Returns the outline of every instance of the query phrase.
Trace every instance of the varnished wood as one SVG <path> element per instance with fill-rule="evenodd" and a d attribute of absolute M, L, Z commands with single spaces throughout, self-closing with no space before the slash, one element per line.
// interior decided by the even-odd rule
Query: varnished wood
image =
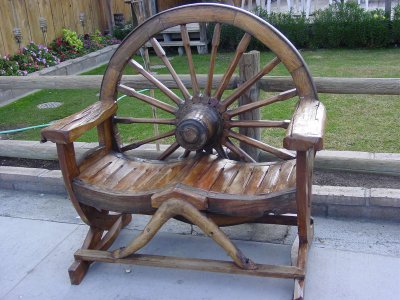
<path fill-rule="evenodd" d="M 176 199 L 172 198 L 162 203 L 153 216 L 140 235 L 135 238 L 130 245 L 113 251 L 111 255 L 115 258 L 124 258 L 136 252 L 148 243 L 165 222 L 176 215 L 180 215 L 197 225 L 204 233 L 210 237 L 226 251 L 228 255 L 232 258 L 236 265 L 243 269 L 250 270 L 256 269 L 255 264 L 240 251 L 218 227 L 210 220 L 205 217 L 193 206 L 189 203 L 181 199 Z"/>
<path fill-rule="evenodd" d="M 222 107 L 225 109 L 229 106 L 254 84 L 265 75 L 272 71 L 272 69 L 276 67 L 280 62 L 279 58 L 275 58 L 272 60 L 266 65 L 255 75 L 244 83 L 222 102 Z"/>
<path fill-rule="evenodd" d="M 71 278 L 78 284 L 93 261 L 128 263 L 296 279 L 295 297 L 303 297 L 307 253 L 312 241 L 312 225 L 309 211 L 314 153 L 322 147 L 325 111 L 318 99 L 316 88 L 307 67 L 300 55 L 289 42 L 267 23 L 240 9 L 212 4 L 179 7 L 146 20 L 125 39 L 110 60 L 101 86 L 100 102 L 83 112 L 58 122 L 55 127 L 43 132 L 43 138 L 56 141 L 66 187 L 73 204 L 84 222 L 91 228 L 81 250 L 76 253 L 76 261 L 71 269 Z M 296 255 L 296 266 L 284 267 L 253 264 L 218 227 L 244 223 L 272 223 L 298 225 L 299 247 Z M 164 223 L 172 217 L 196 225 L 221 246 L 235 263 L 134 254 L 150 241 Z M 148 43 L 149 37 L 155 37 L 170 27 L 180 26 L 183 43 L 188 58 L 188 75 L 179 76 L 170 63 L 163 49 L 154 38 L 149 39 L 158 57 L 162 60 L 172 75 L 154 75 L 131 58 Z M 211 49 L 210 65 L 206 76 L 196 74 L 186 24 L 193 22 L 217 23 Z M 245 33 L 224 75 L 213 74 L 222 24 L 234 25 Z M 170 118 L 158 119 L 155 113 L 152 117 L 116 116 L 118 91 L 174 116 Z M 260 101 L 257 96 L 267 79 L 262 78 L 281 62 L 293 78 L 294 88 L 288 88 L 284 92 Z M 143 232 L 127 246 L 110 252 L 106 251 L 113 243 L 122 229 L 130 221 L 130 213 L 153 215 Z M 136 123 L 163 124 L 173 128 L 170 131 L 125 144 L 118 133 L 118 124 L 132 124 L 134 128 Z M 261 107 L 298 96 L 298 103 L 292 120 L 260 120 L 256 112 Z M 259 70 L 258 59 L 254 59 L 250 67 L 240 68 L 240 77 L 233 75 L 241 57 L 257 57 L 256 51 L 242 56 L 253 37 L 273 51 L 277 57 Z M 72 142 L 85 131 L 96 126 L 98 130 L 99 147 L 77 163 Z M 288 149 L 296 150 L 298 155 L 266 144 L 258 137 L 250 133 L 262 128 L 288 128 L 284 143 Z M 173 142 L 154 160 L 146 160 L 122 154 L 124 152 L 169 137 Z M 271 153 L 281 159 L 267 163 L 259 163 L 243 150 L 245 145 Z M 172 105 L 157 99 L 157 93 L 141 94 L 136 89 L 142 86 L 158 89 L 173 101 Z M 125 67 L 131 65 L 140 75 L 122 77 Z M 182 99 L 170 90 L 179 87 L 183 96 Z M 173 155 L 181 147 L 185 149 L 178 160 Z M 247 101 L 239 101 L 237 108 L 229 108 L 240 97 Z M 225 90 L 234 89 L 233 93 L 222 99 Z M 205 96 L 199 89 L 205 87 Z M 193 97 L 190 95 L 188 88 L 193 90 Z M 233 128 L 239 128 L 239 134 Z M 216 88 L 214 95 L 210 92 Z"/>
<path fill-rule="evenodd" d="M 215 63 L 217 54 L 218 47 L 220 42 L 221 27 L 221 23 L 217 23 L 214 28 L 214 31 L 212 41 L 212 47 L 210 59 L 210 64 L 208 76 L 207 80 L 207 84 L 205 88 L 205 93 L 207 96 L 211 96 L 211 92 L 213 80 Z"/>
<path fill-rule="evenodd" d="M 238 155 L 241 160 L 249 162 L 256 162 L 252 157 L 240 148 L 238 147 L 230 141 L 229 140 L 225 140 L 227 141 L 223 144 L 227 147 L 237 155 Z"/>
<path fill-rule="evenodd" d="M 172 114 L 175 114 L 177 110 L 176 108 L 168 104 L 158 100 L 154 98 L 138 92 L 134 89 L 121 84 L 118 86 L 118 90 L 126 95 L 139 99 L 153 106 L 161 109 Z"/>
<path fill-rule="evenodd" d="M 164 160 L 168 157 L 180 147 L 180 145 L 176 142 L 175 142 L 169 146 L 158 158 L 160 160 Z"/>
<path fill-rule="evenodd" d="M 113 118 L 113 122 L 123 124 L 142 123 L 149 123 L 154 124 L 152 123 L 160 124 L 175 125 L 176 123 L 176 119 L 156 118 L 158 119 L 146 118 L 139 118 L 123 117 L 119 117 L 117 116 Z"/>
<path fill-rule="evenodd" d="M 198 84 L 197 77 L 195 69 L 192 55 L 190 45 L 190 41 L 189 36 L 186 25 L 181 25 L 181 34 L 183 43 L 186 53 L 191 78 L 193 93 L 193 95 L 197 96 L 200 92 L 199 86 Z"/>
<path fill-rule="evenodd" d="M 94 104 L 83 110 L 70 116 L 56 122 L 41 131 L 42 141 L 46 141 L 48 140 L 60 144 L 67 144 L 73 142 L 85 132 L 103 122 L 117 111 L 117 106 L 113 103 L 109 103 L 100 101 L 94 102 Z"/>
<path fill-rule="evenodd" d="M 147 71 L 138 63 L 134 60 L 132 58 L 129 62 L 129 63 L 137 72 L 141 74 L 157 87 L 167 96 L 177 104 L 180 104 L 184 101 L 181 99 L 173 92 L 162 83 L 160 81 Z"/>
<path fill-rule="evenodd" d="M 187 89 L 178 75 L 172 66 L 166 55 L 165 51 L 162 48 L 158 41 L 154 38 L 153 37 L 150 41 L 158 57 L 160 57 L 163 62 L 169 71 L 175 81 L 175 82 L 181 91 L 185 99 L 188 100 L 192 97 L 191 96 Z"/>
<path fill-rule="evenodd" d="M 236 49 L 236 51 L 233 57 L 227 70 L 224 74 L 214 95 L 215 98 L 220 99 L 221 99 L 223 93 L 226 89 L 229 82 L 239 62 L 241 57 L 246 50 L 251 40 L 251 35 L 247 33 L 245 33 Z"/>
<path fill-rule="evenodd" d="M 168 137 L 174 135 L 175 131 L 176 130 L 172 130 L 165 133 L 143 140 L 124 146 L 121 149 L 121 151 L 126 151 L 134 149 L 139 147 L 145 144 Z"/>
<path fill-rule="evenodd" d="M 323 136 L 325 128 L 326 117 L 326 113 L 324 105 L 318 101 L 310 99 L 305 99 L 299 102 L 293 115 L 292 120 L 287 130 L 287 134 L 284 140 L 284 147 L 290 150 L 306 151 L 310 148 L 314 148 L 316 151 L 323 149 Z"/>
<path fill-rule="evenodd" d="M 244 127 L 253 128 L 251 127 L 260 128 L 282 128 L 287 129 L 291 121 L 287 120 L 282 121 L 266 120 L 254 120 L 252 121 L 227 121 L 223 124 L 228 128 L 237 127 Z"/>
<path fill-rule="evenodd" d="M 296 89 L 292 89 L 266 99 L 253 102 L 248 104 L 242 105 L 234 109 L 230 110 L 227 111 L 227 115 L 231 118 L 235 116 L 260 107 L 269 105 L 276 102 L 286 100 L 292 98 L 297 95 L 297 93 Z"/>
<path fill-rule="evenodd" d="M 159 267 L 170 268 L 174 268 L 203 271 L 217 272 L 265 277 L 286 278 L 290 279 L 299 277 L 300 278 L 304 277 L 304 272 L 296 267 L 288 266 L 280 266 L 256 264 L 257 269 L 251 270 L 245 270 L 238 267 L 234 264 L 230 262 L 215 260 L 189 258 L 185 258 L 162 256 L 153 255 L 135 254 L 122 259 L 115 258 L 109 253 L 105 251 L 85 250 L 78 250 L 75 254 L 75 258 L 92 261 L 128 264 Z"/>
<path fill-rule="evenodd" d="M 288 151 L 285 151 L 272 146 L 268 145 L 264 143 L 253 139 L 233 131 L 229 131 L 227 136 L 229 136 L 236 139 L 240 141 L 248 144 L 252 146 L 273 154 L 280 158 L 285 159 L 291 159 L 295 157 L 295 155 L 294 155 Z"/>

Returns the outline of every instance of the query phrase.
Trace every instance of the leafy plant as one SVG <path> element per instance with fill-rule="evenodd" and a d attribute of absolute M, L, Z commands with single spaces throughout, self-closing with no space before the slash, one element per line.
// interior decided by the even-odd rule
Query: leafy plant
<path fill-rule="evenodd" d="M 83 47 L 83 43 L 81 39 L 79 39 L 78 34 L 74 31 L 67 29 L 64 28 L 63 31 L 63 37 L 62 35 L 63 40 L 78 51 L 82 49 Z"/>
<path fill-rule="evenodd" d="M 127 24 L 120 26 L 115 26 L 113 29 L 113 35 L 116 39 L 121 40 L 122 40 L 133 30 L 133 26 L 131 23 L 127 23 Z"/>

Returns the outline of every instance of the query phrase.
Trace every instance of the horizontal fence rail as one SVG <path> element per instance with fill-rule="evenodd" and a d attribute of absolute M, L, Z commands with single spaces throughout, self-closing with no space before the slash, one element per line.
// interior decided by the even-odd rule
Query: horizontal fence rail
<path fill-rule="evenodd" d="M 400 95 L 400 78 L 347 78 L 325 77 L 314 77 L 314 81 L 319 93 L 342 94 L 362 94 L 385 95 Z M 11 88 L 16 89 L 76 89 L 89 88 L 98 89 L 101 85 L 103 75 L 84 75 L 82 76 L 29 76 L 25 77 L 13 76 L 8 76 L 0 77 L 0 89 L 7 89 Z M 293 88 L 293 82 L 291 77 L 279 76 L 270 76 L 262 78 L 259 82 L 259 86 L 263 91 L 277 92 L 284 91 Z M 124 84 L 137 89 L 155 88 L 148 80 L 139 75 L 124 75 L 121 81 Z M 156 78 L 169 88 L 178 88 L 171 75 L 155 75 Z M 235 74 L 232 78 L 227 89 L 233 89 L 237 87 L 239 83 L 239 76 Z M 207 81 L 207 75 L 199 74 L 198 79 L 200 87 L 204 88 Z M 191 87 L 190 75 L 185 74 L 180 76 L 186 87 Z M 223 75 L 219 74 L 214 76 L 213 88 L 216 88 Z"/>

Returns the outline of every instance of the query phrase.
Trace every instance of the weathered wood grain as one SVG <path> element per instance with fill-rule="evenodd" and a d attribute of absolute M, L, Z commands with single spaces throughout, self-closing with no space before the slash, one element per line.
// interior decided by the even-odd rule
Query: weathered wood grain
<path fill-rule="evenodd" d="M 66 144 L 74 141 L 85 132 L 103 122 L 108 118 L 109 118 L 116 112 L 117 108 L 116 104 L 98 101 L 82 111 L 58 121 L 41 131 L 42 139 L 44 141 L 50 141 L 62 144 Z"/>
<path fill-rule="evenodd" d="M 383 95 L 400 95 L 400 78 L 361 78 L 313 77 L 318 93 L 339 94 L 360 94 Z M 73 75 L 69 76 L 39 76 L 35 77 L 9 76 L 4 76 L 0 77 L 0 89 L 5 89 L 9 88 L 18 89 L 64 89 L 99 88 L 103 77 L 102 75 Z M 260 79 L 258 83 L 261 89 L 271 92 L 284 92 L 294 88 L 292 77 L 276 76 L 268 76 Z M 120 83 L 136 89 L 155 88 L 156 86 L 152 85 L 145 79 L 137 75 L 124 75 Z M 170 89 L 175 89 L 179 87 L 170 75 L 153 75 Z M 205 88 L 207 80 L 207 75 L 203 74 L 196 74 L 200 88 Z M 226 88 L 230 90 L 236 87 L 239 81 L 238 75 L 233 75 Z M 191 87 L 190 77 L 186 74 L 180 74 L 179 76 L 185 86 Z M 217 85 L 223 76 L 215 73 L 212 88 L 217 88 Z"/>
<path fill-rule="evenodd" d="M 290 279 L 295 278 L 304 278 L 304 271 L 296 267 L 288 266 L 280 266 L 256 264 L 257 269 L 253 270 L 245 270 L 238 267 L 234 264 L 230 262 L 214 260 L 160 256 L 153 255 L 137 254 L 126 257 L 128 258 L 118 259 L 114 258 L 111 254 L 105 251 L 85 250 L 78 250 L 75 254 L 76 259 L 103 262 L 128 264 L 159 267 L 170 268 L 174 268 L 203 271 L 217 272 L 255 276 L 267 277 L 286 278 Z"/>

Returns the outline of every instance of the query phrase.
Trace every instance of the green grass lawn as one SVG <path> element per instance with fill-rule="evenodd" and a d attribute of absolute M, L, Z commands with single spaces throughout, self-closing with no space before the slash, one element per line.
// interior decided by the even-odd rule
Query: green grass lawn
<path fill-rule="evenodd" d="M 344 95 L 320 94 L 320 98 L 327 108 L 328 116 L 328 124 L 326 132 L 325 145 L 326 149 L 383 152 L 400 152 L 400 134 L 398 128 L 398 121 L 400 113 L 400 96 Z M 380 50 L 329 50 L 303 51 L 302 54 L 310 69 L 313 76 L 350 77 L 400 77 L 400 49 L 382 49 Z M 82 109 L 98 99 L 98 90 L 43 90 L 0 109 L 0 130 L 11 129 L 41 124 L 62 118 Z M 150 108 L 137 100 L 129 98 L 124 98 L 119 103 L 119 115 L 141 117 L 148 116 L 152 113 Z M 263 108 L 262 115 L 263 119 L 286 119 L 290 117 L 295 101 L 282 102 Z M 120 130 L 125 141 L 131 141 L 151 136 L 153 129 L 152 125 L 121 125 Z M 263 140 L 274 145 L 281 146 L 284 130 L 274 129 L 263 131 Z M 193 55 L 197 73 L 207 73 L 209 61 L 209 55 Z M 11 139 L 39 140 L 40 129 L 36 129 L 6 136 Z M 232 53 L 220 53 L 217 60 L 216 73 L 223 73 L 229 63 Z M 188 73 L 186 57 L 174 56 L 171 62 L 179 74 Z M 57 101 L 65 103 L 60 107 L 54 109 L 40 110 L 36 107 L 39 103 Z M 80 139 L 87 141 L 96 141 L 96 134 L 93 130 Z M 266 52 L 261 55 L 262 64 L 266 63 L 273 57 L 272 53 Z M 279 66 L 270 75 L 288 75 L 283 67 Z M 85 74 L 102 74 L 106 66 L 102 66 Z M 161 64 L 157 57 L 151 57 L 152 65 Z M 167 113 L 157 110 L 158 117 L 170 117 Z M 157 98 L 167 101 L 163 94 L 156 92 Z M 167 73 L 167 69 L 157 69 L 157 73 Z M 160 131 L 168 130 L 168 126 L 160 126 Z M 127 74 L 132 74 L 132 70 L 127 67 Z M 262 97 L 269 96 L 263 93 Z M 138 57 L 139 63 L 142 58 Z"/>

